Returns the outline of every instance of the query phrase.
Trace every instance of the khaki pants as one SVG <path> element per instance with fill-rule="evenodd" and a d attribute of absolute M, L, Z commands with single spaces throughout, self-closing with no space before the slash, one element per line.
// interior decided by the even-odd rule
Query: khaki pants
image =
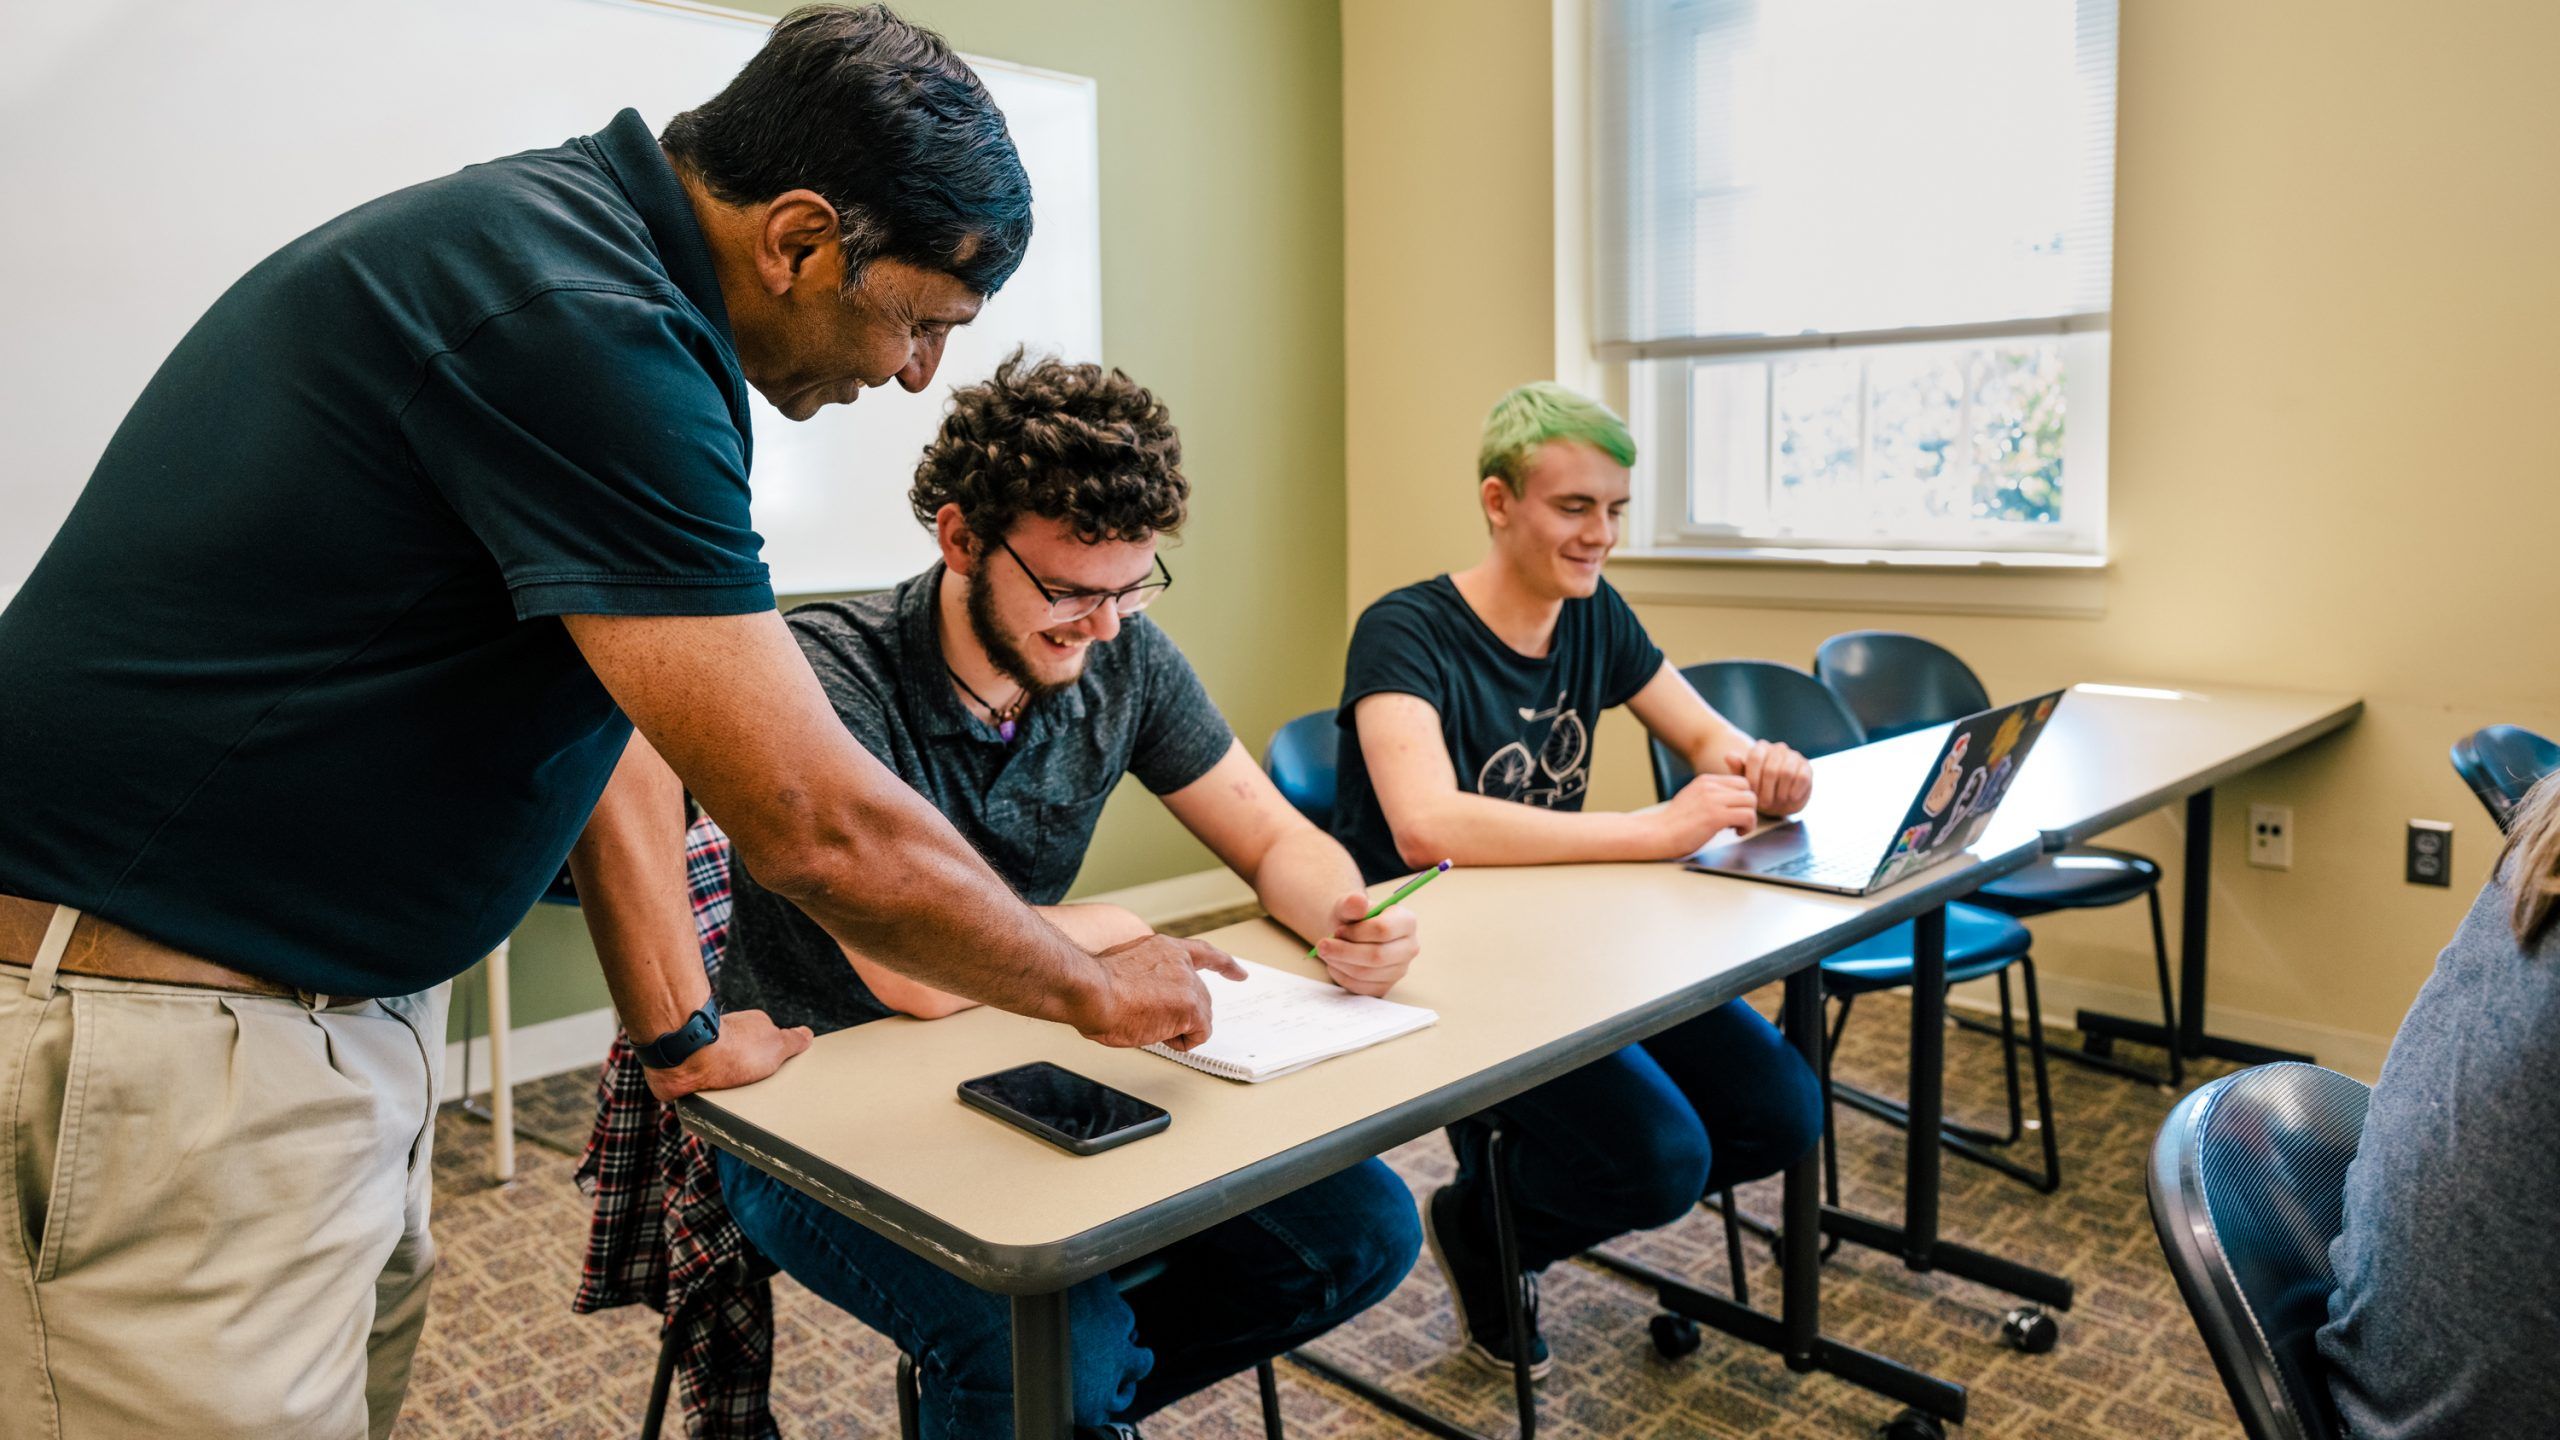
<path fill-rule="evenodd" d="M 151 1435 L 329 1440 L 387 1436 L 396 1419 L 423 1319 L 434 1252 L 428 1232 L 431 1130 L 441 1060 L 446 989 L 378 1001 L 274 998 L 0 966 L 0 1432 L 14 1440 L 116 1440 Z"/>

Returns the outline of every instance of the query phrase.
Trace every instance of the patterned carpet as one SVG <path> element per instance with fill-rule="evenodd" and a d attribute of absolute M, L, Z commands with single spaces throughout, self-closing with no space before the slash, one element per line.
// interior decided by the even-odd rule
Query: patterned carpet
<path fill-rule="evenodd" d="M 1943 1200 L 1949 1237 L 2072 1277 L 2079 1294 L 2051 1354 L 2022 1356 L 1999 1343 L 1998 1318 L 2008 1298 L 1850 1246 L 1826 1270 L 1824 1321 L 1829 1334 L 1971 1387 L 1970 1435 L 2071 1440 L 2237 1436 L 2239 1427 L 2160 1258 L 2146 1215 L 2142 1164 L 2173 1097 L 2155 1088 L 2059 1064 L 2053 1074 L 2067 1183 L 2051 1198 L 1950 1157 Z M 472 1437 L 628 1437 L 636 1434 L 655 1356 L 655 1317 L 638 1308 L 584 1318 L 567 1312 L 584 1238 L 585 1209 L 565 1157 L 520 1145 L 520 1179 L 501 1189 L 486 1179 L 486 1128 L 448 1110 L 439 1129 L 436 1226 L 443 1260 L 400 1440 Z M 1864 1437 L 1897 1407 L 1830 1377 L 1792 1375 L 1774 1358 L 1709 1333 L 1700 1351 L 1678 1362 L 1659 1359 L 1646 1335 L 1652 1297 L 1608 1273 L 1577 1264 L 1555 1267 L 1544 1286 L 1545 1326 L 1558 1366 L 1542 1387 L 1540 1434 L 1558 1440 L 1763 1436 Z M 1455 1358 L 1457 1330 L 1442 1284 L 1427 1257 L 1394 1296 L 1320 1344 L 1325 1356 L 1489 1437 L 1514 1433 L 1508 1387 Z M 895 1436 L 892 1347 L 787 1279 L 778 1280 L 777 1412 L 791 1437 Z M 1398 1440 L 1419 1433 L 1286 1365 L 1280 1376 L 1289 1434 L 1299 1440 Z M 1847 1204 L 1880 1217 L 1899 1214 L 1901 1133 L 1844 1107 L 1840 1127 Z M 1908 1012 L 1891 996 L 1862 1001 L 1838 1062 L 1841 1078 L 1900 1093 Z M 1247 1440 L 1262 1433 L 1249 1375 L 1197 1395 L 1146 1423 L 1149 1440 Z M 1673 1227 L 1619 1243 L 1625 1254 L 1724 1291 L 1724 1238 L 1713 1212 L 1700 1211 Z M 1952 1031 L 1946 1071 L 1950 1114 L 1991 1122 L 2002 1100 L 1996 1040 Z M 526 1124 L 574 1143 L 592 1118 L 594 1074 L 588 1070 L 519 1088 Z M 1420 1194 L 1449 1175 L 1449 1151 L 1435 1134 L 1386 1157 Z M 1777 1276 L 1767 1245 L 1749 1246 L 1754 1300 L 1774 1306 Z M 1744 1191 L 1745 1210 L 1771 1217 L 1779 1196 L 1775 1181 Z"/>

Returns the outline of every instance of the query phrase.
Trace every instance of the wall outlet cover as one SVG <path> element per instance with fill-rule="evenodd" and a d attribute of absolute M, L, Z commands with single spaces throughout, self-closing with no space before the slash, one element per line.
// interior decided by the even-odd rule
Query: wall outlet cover
<path fill-rule="evenodd" d="M 2407 883 L 2449 888 L 2453 835 L 2453 826 L 2448 822 L 2412 818 L 2407 827 L 2404 863 L 2404 877 Z"/>
<path fill-rule="evenodd" d="M 2265 804 L 2251 804 L 2249 812 L 2250 831 L 2247 858 L 2249 864 L 2260 868 L 2290 870 L 2294 827 L 2292 809 L 2288 806 Z"/>

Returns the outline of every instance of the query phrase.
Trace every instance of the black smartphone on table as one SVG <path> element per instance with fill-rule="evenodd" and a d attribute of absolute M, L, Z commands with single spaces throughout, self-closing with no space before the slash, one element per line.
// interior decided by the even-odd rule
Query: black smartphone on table
<path fill-rule="evenodd" d="M 957 1087 L 961 1101 L 1077 1155 L 1091 1155 L 1164 1130 L 1170 1122 L 1169 1111 L 1044 1060 L 964 1081 Z"/>

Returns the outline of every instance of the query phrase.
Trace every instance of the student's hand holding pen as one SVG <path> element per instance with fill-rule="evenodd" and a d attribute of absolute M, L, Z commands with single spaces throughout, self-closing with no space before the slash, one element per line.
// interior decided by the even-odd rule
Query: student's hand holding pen
<path fill-rule="evenodd" d="M 1371 919 L 1372 902 L 1366 892 L 1354 890 L 1338 901 L 1333 910 L 1334 934 L 1318 942 L 1314 950 L 1333 982 L 1348 992 L 1368 996 L 1385 996 L 1403 977 L 1418 954 L 1418 919 L 1409 908 L 1391 905 Z"/>
<path fill-rule="evenodd" d="M 1724 760 L 1731 774 L 1744 780 L 1752 790 L 1758 811 L 1773 817 L 1791 816 L 1808 804 L 1813 784 L 1809 760 L 1781 742 L 1755 740 L 1748 748 L 1729 753 Z"/>

